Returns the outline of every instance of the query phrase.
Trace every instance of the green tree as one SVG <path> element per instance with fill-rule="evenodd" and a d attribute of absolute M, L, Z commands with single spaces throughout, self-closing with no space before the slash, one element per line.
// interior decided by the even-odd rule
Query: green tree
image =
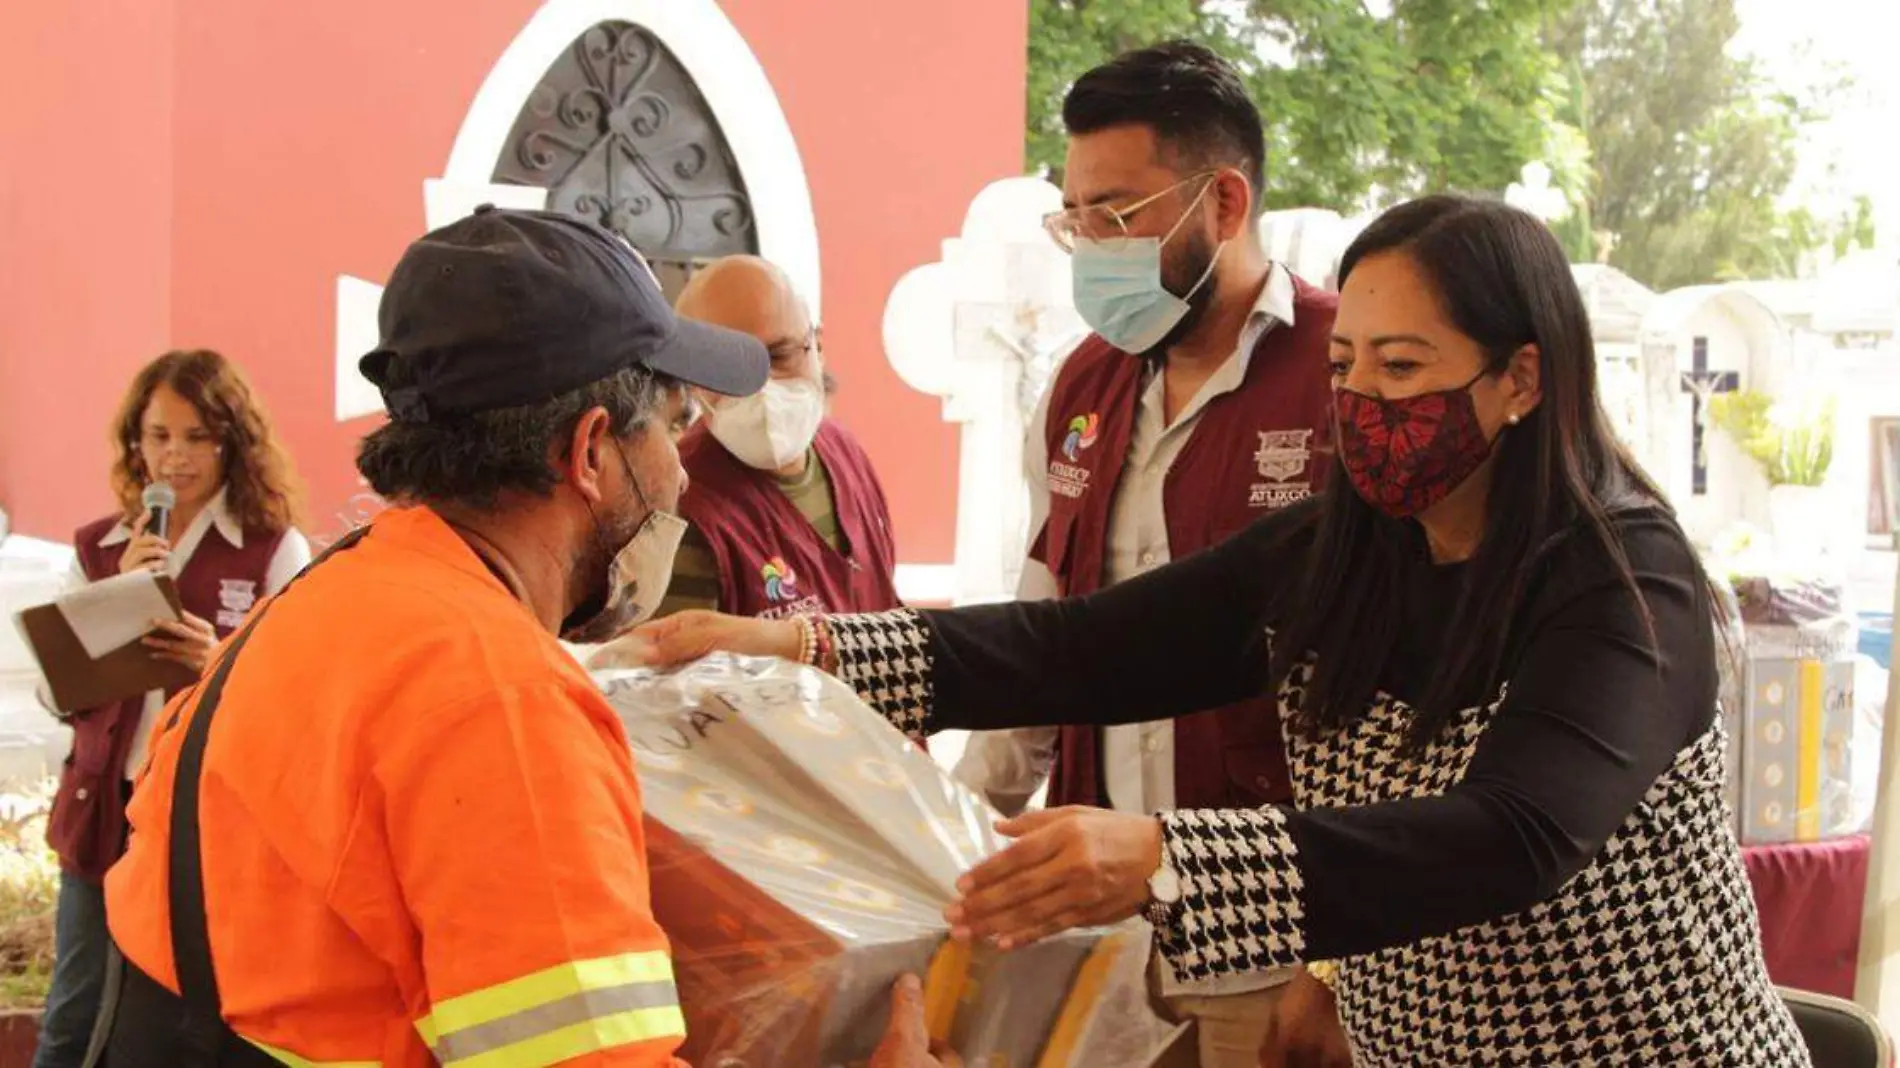
<path fill-rule="evenodd" d="M 1539 43 L 1544 24 L 1566 11 L 1574 0 L 1393 0 L 1387 13 L 1375 13 L 1361 0 L 1031 0 L 1028 155 L 1031 168 L 1059 178 L 1064 142 L 1060 116 L 1061 99 L 1078 74 L 1122 51 L 1177 36 L 1199 40 L 1236 63 L 1263 111 L 1268 147 L 1266 202 L 1271 206 L 1320 206 L 1348 212 L 1441 188 L 1501 192 L 1529 159 L 1544 159 L 1552 165 L 1558 186 L 1579 192 L 1587 179 L 1587 156 L 1577 131 L 1558 117 L 1570 90 L 1555 60 Z"/>
<path fill-rule="evenodd" d="M 1822 84 L 1788 92 L 1769 85 L 1757 62 L 1728 51 L 1740 23 L 1735 0 L 1582 0 L 1547 26 L 1543 41 L 1575 79 L 1582 102 L 1577 115 L 1590 145 L 1595 175 L 1589 206 L 1594 227 L 1613 236 L 1610 262 L 1657 289 L 1734 278 L 1792 276 L 1804 257 L 1829 240 L 1831 227 L 1803 210 L 1783 212 L 1776 205 L 1794 177 L 1801 130 L 1823 107 L 1833 88 Z"/>
<path fill-rule="evenodd" d="M 1875 208 L 1871 197 L 1865 193 L 1854 197 L 1852 209 L 1843 217 L 1832 238 L 1833 251 L 1836 257 L 1844 257 L 1854 250 L 1873 249 L 1876 244 L 1876 231 Z"/>
<path fill-rule="evenodd" d="M 1228 34 L 1222 20 L 1206 11 L 1204 0 L 1031 0 L 1028 67 L 1027 161 L 1032 171 L 1060 176 L 1067 141 L 1061 118 L 1062 101 L 1076 77 L 1120 53 L 1173 38 L 1197 39 L 1232 61 L 1245 64 L 1250 58 L 1244 45 Z"/>

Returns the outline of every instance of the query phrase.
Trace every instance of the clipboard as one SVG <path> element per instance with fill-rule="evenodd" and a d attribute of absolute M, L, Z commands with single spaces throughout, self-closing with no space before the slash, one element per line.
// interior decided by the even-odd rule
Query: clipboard
<path fill-rule="evenodd" d="M 153 657 L 139 639 L 105 654 L 96 660 L 90 657 L 55 602 L 22 610 L 14 616 L 47 681 L 54 707 L 66 713 L 88 710 L 157 689 L 170 693 L 196 683 L 199 673 L 184 665 Z M 179 619 L 184 610 L 171 575 L 159 575 L 156 586 Z"/>

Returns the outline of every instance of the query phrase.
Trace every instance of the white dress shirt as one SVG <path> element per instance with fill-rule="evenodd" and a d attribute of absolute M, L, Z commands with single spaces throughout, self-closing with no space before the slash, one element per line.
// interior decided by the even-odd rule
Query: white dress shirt
<path fill-rule="evenodd" d="M 221 489 L 174 542 L 164 571 L 175 578 L 180 575 L 212 528 L 235 549 L 244 546 L 244 528 L 227 506 L 225 492 Z M 312 554 L 307 539 L 294 528 L 286 532 L 268 565 L 262 595 L 267 596 L 278 592 L 309 563 Z M 163 691 L 155 690 L 145 693 L 143 714 L 137 726 L 124 770 L 126 779 L 132 779 L 145 761 L 156 719 L 165 702 Z M 130 541 L 132 532 L 127 523 L 120 522 L 99 539 L 98 545 L 103 549 Z M 84 586 L 89 580 L 77 561 L 68 580 L 69 588 Z"/>
<path fill-rule="evenodd" d="M 1256 345 L 1275 326 L 1294 322 L 1294 283 L 1286 267 L 1275 263 L 1243 328 L 1237 346 L 1171 423 L 1165 418 L 1165 376 L 1149 371 L 1138 403 L 1123 469 L 1111 504 L 1104 556 L 1104 585 L 1123 582 L 1171 562 L 1164 491 L 1168 472 L 1198 424 L 1200 413 L 1214 400 L 1242 386 Z M 1102 764 L 1109 805 L 1120 812 L 1152 813 L 1176 808 L 1174 722 L 1165 720 L 1103 729 Z M 954 773 L 1005 812 L 1019 811 L 1043 785 L 1054 763 L 1058 727 L 972 733 Z M 1031 490 L 1031 530 L 1040 530 L 1049 510 L 1047 419 L 1054 377 L 1032 420 L 1023 456 Z M 1234 993 L 1276 984 L 1281 978 L 1271 973 L 1220 980 L 1215 988 L 1164 981 L 1162 993 Z M 1044 563 L 1029 558 L 1019 580 L 1019 600 L 1051 599 L 1059 594 L 1057 581 Z"/>

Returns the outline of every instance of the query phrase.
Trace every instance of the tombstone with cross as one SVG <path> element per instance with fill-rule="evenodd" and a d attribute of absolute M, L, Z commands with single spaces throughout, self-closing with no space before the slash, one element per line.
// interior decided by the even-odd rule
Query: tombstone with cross
<path fill-rule="evenodd" d="M 1042 231 L 1042 216 L 1061 207 L 1061 191 L 1040 178 L 1010 178 L 990 184 L 972 201 L 960 236 L 944 241 L 941 260 L 912 269 L 893 290 L 884 313 L 884 342 L 888 359 L 910 387 L 943 398 L 943 419 L 961 425 L 954 573 L 942 593 L 959 604 L 1013 599 L 1032 523 L 1023 466 L 1023 445 L 1035 408 L 1059 361 L 1088 332 L 1073 307 L 1068 256 Z"/>
<path fill-rule="evenodd" d="M 1710 419 L 1713 399 L 1740 390 L 1756 390 L 1775 397 L 1789 383 L 1792 337 L 1780 318 L 1762 301 L 1740 286 L 1711 284 L 1660 294 L 1643 314 L 1640 355 L 1648 394 L 1648 447 L 1637 450 L 1649 472 L 1664 488 L 1691 537 L 1705 545 L 1739 521 L 1768 530 L 1768 484 L 1761 466 Z"/>

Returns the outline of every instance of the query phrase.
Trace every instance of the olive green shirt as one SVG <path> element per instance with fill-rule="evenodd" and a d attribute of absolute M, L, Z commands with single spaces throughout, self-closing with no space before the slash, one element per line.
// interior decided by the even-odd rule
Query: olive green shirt
<path fill-rule="evenodd" d="M 703 534 L 695 527 L 689 527 L 676 554 L 671 584 L 654 618 L 690 609 L 718 610 L 722 587 L 716 558 Z M 815 449 L 808 449 L 805 472 L 795 477 L 775 477 L 776 484 L 829 547 L 842 553 L 844 548 L 829 476 Z"/>

